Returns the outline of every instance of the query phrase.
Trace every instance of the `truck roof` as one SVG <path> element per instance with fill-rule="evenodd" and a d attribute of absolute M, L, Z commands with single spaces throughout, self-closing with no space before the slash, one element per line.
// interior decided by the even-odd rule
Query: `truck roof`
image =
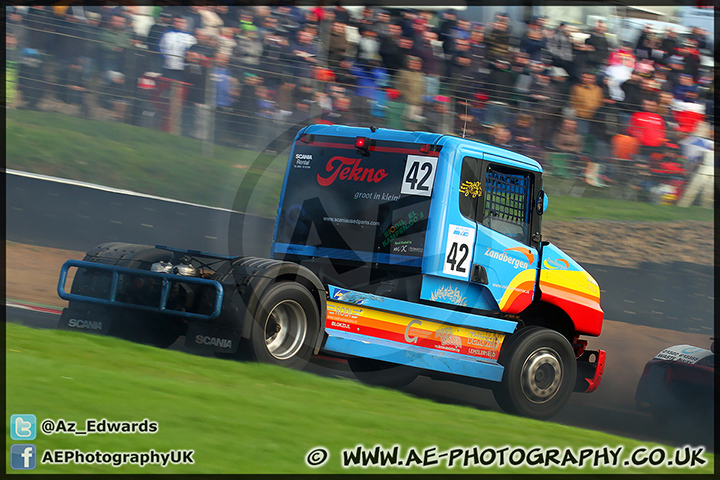
<path fill-rule="evenodd" d="M 458 136 L 416 131 L 404 131 L 378 127 L 374 133 L 369 127 L 356 127 L 341 125 L 314 124 L 305 128 L 301 133 L 317 135 L 352 137 L 362 136 L 379 140 L 418 143 L 436 144 L 451 147 L 465 147 L 479 152 L 491 154 L 521 163 L 527 169 L 540 172 L 542 168 L 539 163 L 531 158 L 506 149 L 470 139 L 465 139 Z"/>

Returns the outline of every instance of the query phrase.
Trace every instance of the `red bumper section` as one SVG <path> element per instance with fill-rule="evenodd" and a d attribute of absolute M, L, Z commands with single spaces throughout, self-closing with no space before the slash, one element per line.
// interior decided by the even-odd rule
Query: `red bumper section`
<path fill-rule="evenodd" d="M 582 393 L 591 393 L 597 389 L 601 381 L 605 366 L 606 351 L 602 350 L 585 350 L 577 360 L 577 376 L 574 391 Z"/>

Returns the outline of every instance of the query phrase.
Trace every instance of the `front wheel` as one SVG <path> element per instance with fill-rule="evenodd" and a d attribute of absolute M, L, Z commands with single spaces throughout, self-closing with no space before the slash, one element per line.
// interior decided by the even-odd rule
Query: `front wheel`
<path fill-rule="evenodd" d="M 281 282 L 269 287 L 262 295 L 252 328 L 249 345 L 252 356 L 260 362 L 274 364 L 301 370 L 312 356 L 314 344 L 319 328 L 319 311 L 315 300 L 309 290 L 300 284 L 292 282 Z"/>
<path fill-rule="evenodd" d="M 501 351 L 499 363 L 505 367 L 502 381 L 493 389 L 494 397 L 501 408 L 507 412 L 537 419 L 547 419 L 559 412 L 568 400 L 573 390 L 577 373 L 577 367 L 574 352 L 568 340 L 559 333 L 546 328 L 532 326 L 523 329 L 513 335 Z"/>

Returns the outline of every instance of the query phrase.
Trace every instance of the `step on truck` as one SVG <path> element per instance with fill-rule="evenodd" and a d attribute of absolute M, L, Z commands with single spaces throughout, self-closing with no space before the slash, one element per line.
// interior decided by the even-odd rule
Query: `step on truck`
<path fill-rule="evenodd" d="M 505 149 L 450 135 L 331 125 L 310 125 L 300 130 L 293 143 L 279 202 L 269 258 L 237 257 L 158 246 L 112 243 L 96 246 L 82 261 L 70 260 L 62 266 L 57 293 L 69 302 L 61 314 L 60 328 L 105 334 L 166 348 L 184 336 L 186 345 L 224 357 L 255 360 L 300 369 L 316 354 L 346 359 L 351 371 L 363 382 L 386 386 L 403 386 L 420 374 L 491 388 L 500 407 L 507 412 L 542 419 L 555 415 L 575 392 L 594 392 L 604 371 L 605 351 L 587 349 L 587 337 L 600 336 L 603 318 L 597 282 L 575 261 L 542 237 L 541 218 L 549 203 L 542 187 L 542 168 L 536 161 Z M 70 268 L 77 269 L 69 293 L 65 286 Z"/>

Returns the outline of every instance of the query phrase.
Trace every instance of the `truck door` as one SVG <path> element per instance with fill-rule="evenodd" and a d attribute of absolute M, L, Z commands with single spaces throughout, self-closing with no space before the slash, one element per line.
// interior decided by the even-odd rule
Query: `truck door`
<path fill-rule="evenodd" d="M 447 243 L 443 257 L 443 273 L 466 281 L 470 280 L 471 267 L 476 236 L 476 228 L 468 227 L 466 222 L 462 225 L 456 225 L 455 222 L 450 222 Z M 473 157 L 465 157 L 462 162 L 461 169 L 459 191 L 459 209 L 462 216 L 471 221 L 475 221 L 480 193 L 480 182 L 481 160 Z"/>
<path fill-rule="evenodd" d="M 506 165 L 507 161 L 490 154 L 485 154 L 482 160 L 478 162 L 479 174 L 479 190 L 475 213 L 477 228 L 470 281 L 484 284 L 488 289 L 502 311 L 509 313 L 518 313 L 526 308 L 532 301 L 535 287 L 539 257 L 537 249 L 532 246 L 532 211 L 535 173 Z"/>

